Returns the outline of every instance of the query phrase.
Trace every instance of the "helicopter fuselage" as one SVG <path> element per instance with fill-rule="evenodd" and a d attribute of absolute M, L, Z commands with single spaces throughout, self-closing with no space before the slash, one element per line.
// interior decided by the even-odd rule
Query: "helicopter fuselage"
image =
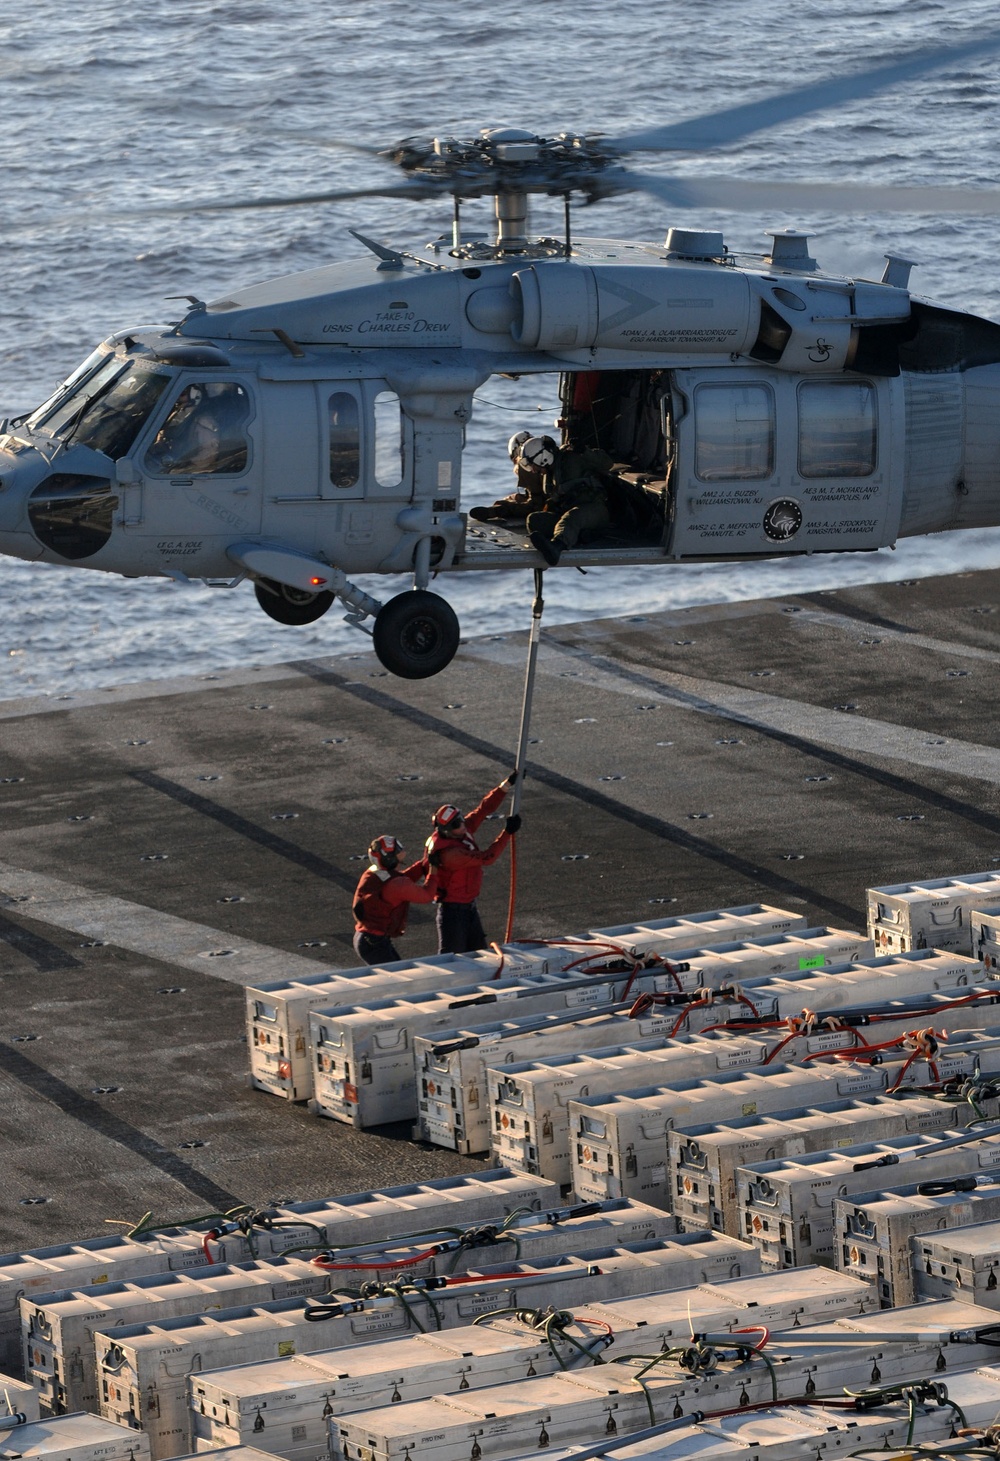
<path fill-rule="evenodd" d="M 877 549 L 901 536 L 1000 523 L 1000 325 L 910 297 L 907 265 L 892 258 L 881 282 L 830 277 L 817 269 L 800 234 L 776 234 L 771 255 L 746 259 L 727 253 L 720 235 L 671 232 L 666 246 L 583 240 L 565 258 L 548 242 L 507 256 L 429 261 L 381 249 L 374 256 L 256 285 L 207 305 L 197 302 L 178 325 L 124 331 L 108 339 L 47 403 L 0 434 L 0 553 L 121 574 L 232 581 L 247 576 L 299 596 L 339 594 L 357 614 L 379 609 L 346 575 L 412 573 L 420 591 L 433 571 L 539 565 L 527 542 L 476 529 L 461 508 L 462 451 L 478 388 L 493 375 L 553 374 L 562 378 L 564 437 L 606 449 L 616 462 L 628 513 L 613 539 L 577 547 L 564 562 L 658 562 Z"/>

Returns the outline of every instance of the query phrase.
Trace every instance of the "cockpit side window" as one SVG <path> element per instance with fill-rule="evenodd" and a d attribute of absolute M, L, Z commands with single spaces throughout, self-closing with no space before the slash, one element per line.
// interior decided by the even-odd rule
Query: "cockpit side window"
<path fill-rule="evenodd" d="M 356 485 L 360 475 L 360 426 L 358 398 L 347 392 L 339 391 L 331 394 L 328 405 L 329 411 L 329 465 L 330 481 L 334 487 L 346 489 Z"/>
<path fill-rule="evenodd" d="M 250 399 L 247 390 L 235 381 L 215 381 L 189 383 L 182 389 L 146 454 L 145 465 L 150 472 L 163 476 L 232 475 L 245 471 L 249 458 L 249 441 L 247 427 L 250 415 Z"/>

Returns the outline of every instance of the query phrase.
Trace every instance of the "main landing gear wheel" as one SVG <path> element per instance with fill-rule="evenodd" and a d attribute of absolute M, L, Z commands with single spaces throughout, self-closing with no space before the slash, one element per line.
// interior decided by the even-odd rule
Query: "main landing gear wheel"
<path fill-rule="evenodd" d="M 386 669 L 403 678 L 418 679 L 431 677 L 445 668 L 456 654 L 460 636 L 459 622 L 449 603 L 442 597 L 424 590 L 409 590 L 389 600 L 376 616 L 373 628 L 373 645 L 377 656 Z"/>
<path fill-rule="evenodd" d="M 285 625 L 302 626 L 316 621 L 326 613 L 334 601 L 334 594 L 328 591 L 310 593 L 269 579 L 262 579 L 254 583 L 255 595 L 260 606 L 266 614 L 276 621 Z"/>

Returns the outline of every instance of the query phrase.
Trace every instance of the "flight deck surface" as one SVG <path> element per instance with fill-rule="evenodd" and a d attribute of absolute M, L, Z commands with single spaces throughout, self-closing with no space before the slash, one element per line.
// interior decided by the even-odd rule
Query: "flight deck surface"
<path fill-rule="evenodd" d="M 433 807 L 450 800 L 468 808 L 509 772 L 520 712 L 526 634 L 469 640 L 444 674 L 415 683 L 389 677 L 359 637 L 357 655 L 0 704 L 0 1127 L 6 1139 L 1 1246 L 10 1250 L 106 1232 L 105 1219 L 181 1219 L 241 1203 L 319 1197 L 474 1168 L 474 1160 L 408 1142 L 408 1128 L 360 1133 L 247 1087 L 243 984 L 352 965 L 350 900 L 371 836 L 391 831 L 418 857 Z M 515 936 L 555 936 L 613 924 L 760 901 L 804 912 L 812 923 L 864 928 L 865 887 L 1000 866 L 1000 571 L 730 604 L 557 626 L 543 631 L 523 809 Z M 506 858 L 487 872 L 481 907 L 490 937 L 503 937 L 509 879 Z M 430 912 L 415 908 L 401 952 L 416 956 L 435 948 Z"/>

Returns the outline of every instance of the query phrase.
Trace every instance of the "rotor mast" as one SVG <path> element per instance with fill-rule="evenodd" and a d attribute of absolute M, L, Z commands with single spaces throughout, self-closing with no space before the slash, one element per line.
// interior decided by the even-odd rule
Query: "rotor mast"
<path fill-rule="evenodd" d="M 494 245 L 499 253 L 521 253 L 529 247 L 528 224 L 528 191 L 507 184 L 499 189 L 494 198 L 496 229 Z M 515 128 L 497 128 L 482 131 L 483 140 L 490 148 L 504 172 L 513 164 L 524 166 L 538 165 L 541 155 L 541 146 L 538 138 L 530 132 Z"/>
<path fill-rule="evenodd" d="M 496 194 L 494 199 L 496 224 L 495 247 L 499 253 L 518 253 L 528 248 L 528 201 L 527 192 L 506 190 Z"/>

